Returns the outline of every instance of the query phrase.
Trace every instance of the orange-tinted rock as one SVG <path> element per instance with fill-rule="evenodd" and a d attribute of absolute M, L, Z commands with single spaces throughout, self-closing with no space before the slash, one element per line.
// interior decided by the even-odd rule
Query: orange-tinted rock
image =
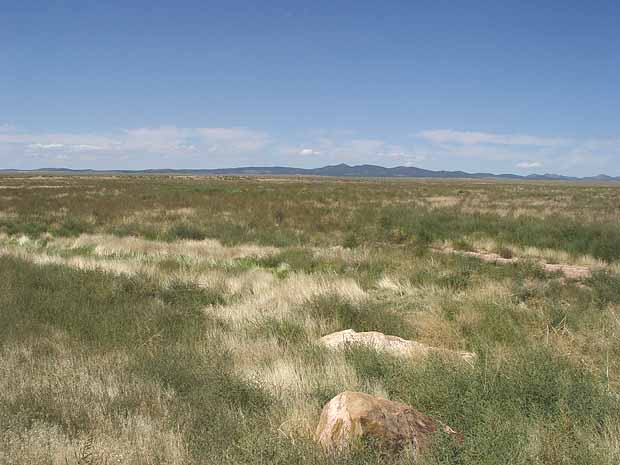
<path fill-rule="evenodd" d="M 461 437 L 457 432 L 426 415 L 405 404 L 400 403 L 358 392 L 345 391 L 335 397 L 324 406 L 315 435 L 317 441 L 325 448 L 329 450 L 335 450 L 343 448 L 363 439 L 371 439 L 387 449 L 397 451 L 407 446 L 411 447 L 415 455 L 424 450 L 428 443 L 431 435 L 439 431 L 443 431 L 453 436 L 460 441 Z"/>

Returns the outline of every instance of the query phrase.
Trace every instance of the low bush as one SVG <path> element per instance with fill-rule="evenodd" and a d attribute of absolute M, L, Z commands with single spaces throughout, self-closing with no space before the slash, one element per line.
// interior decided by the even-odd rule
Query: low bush
<path fill-rule="evenodd" d="M 166 238 L 171 241 L 184 239 L 189 240 L 202 240 L 207 237 L 206 233 L 198 226 L 188 223 L 178 223 L 174 225 L 167 231 Z"/>

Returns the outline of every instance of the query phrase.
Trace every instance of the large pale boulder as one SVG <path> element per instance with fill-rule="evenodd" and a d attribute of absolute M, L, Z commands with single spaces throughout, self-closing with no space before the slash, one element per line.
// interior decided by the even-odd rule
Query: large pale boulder
<path fill-rule="evenodd" d="M 324 406 L 315 434 L 315 438 L 325 449 L 334 451 L 351 445 L 363 439 L 371 439 L 387 450 L 397 451 L 408 446 L 415 456 L 426 447 L 432 434 L 441 431 L 449 434 L 462 442 L 462 436 L 451 428 L 405 404 L 400 403 L 358 392 L 345 391 L 336 396 Z"/>
<path fill-rule="evenodd" d="M 332 348 L 340 348 L 350 344 L 359 344 L 368 346 L 378 350 L 386 351 L 396 355 L 411 356 L 426 356 L 432 353 L 460 358 L 469 363 L 473 363 L 476 357 L 474 353 L 469 352 L 455 351 L 433 347 L 414 341 L 404 339 L 396 336 L 386 335 L 380 332 L 373 331 L 363 332 L 357 332 L 351 329 L 347 329 L 324 336 L 319 341 L 326 346 Z"/>

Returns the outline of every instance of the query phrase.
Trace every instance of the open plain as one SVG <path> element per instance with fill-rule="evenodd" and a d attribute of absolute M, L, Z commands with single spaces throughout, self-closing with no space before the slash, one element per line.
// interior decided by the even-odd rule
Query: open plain
<path fill-rule="evenodd" d="M 416 464 L 620 464 L 620 187 L 616 184 L 466 180 L 354 179 L 291 177 L 93 176 L 12 173 L 0 175 L 0 464 L 283 464 L 398 464 L 412 461 L 409 451 L 386 451 L 366 440 L 336 452 L 319 446 L 315 433 L 323 405 L 344 391 L 362 392 L 409 405 L 460 432 L 461 442 L 439 431 Z M 351 328 L 349 335 L 384 333 L 388 348 L 354 342 L 329 347 L 321 339 Z M 415 347 L 403 355 L 392 348 Z"/>

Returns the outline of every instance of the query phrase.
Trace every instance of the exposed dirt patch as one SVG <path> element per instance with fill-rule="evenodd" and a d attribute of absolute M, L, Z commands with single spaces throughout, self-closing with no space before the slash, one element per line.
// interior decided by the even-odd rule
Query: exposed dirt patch
<path fill-rule="evenodd" d="M 592 276 L 592 267 L 579 265 L 557 264 L 547 263 L 541 260 L 537 261 L 545 271 L 551 273 L 560 272 L 570 279 L 584 279 Z M 499 264 L 510 264 L 525 261 L 519 257 L 505 258 L 496 253 L 472 251 L 462 251 L 447 247 L 445 248 L 436 248 L 432 250 L 444 253 L 453 253 L 475 257 L 483 261 Z"/>

